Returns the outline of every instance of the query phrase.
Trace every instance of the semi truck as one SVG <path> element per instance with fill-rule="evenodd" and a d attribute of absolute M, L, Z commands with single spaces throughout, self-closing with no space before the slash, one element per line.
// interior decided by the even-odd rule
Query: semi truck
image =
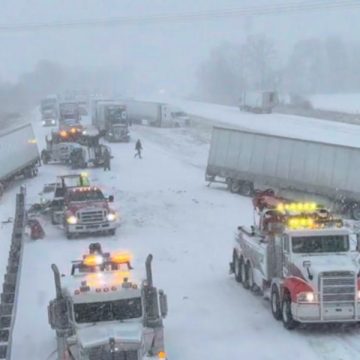
<path fill-rule="evenodd" d="M 81 119 L 81 117 L 80 110 L 78 102 L 74 101 L 64 101 L 59 103 L 59 128 L 61 129 L 72 125 L 79 124 Z"/>
<path fill-rule="evenodd" d="M 50 95 L 45 98 L 41 100 L 40 107 L 42 125 L 45 126 L 55 126 L 57 122 L 58 116 L 58 103 L 57 96 L 55 95 L 50 96 Z"/>
<path fill-rule="evenodd" d="M 99 131 L 104 133 L 105 139 L 111 142 L 129 142 L 130 139 L 128 122 L 127 117 L 126 105 L 122 103 L 114 101 L 97 101 L 92 118 L 92 125 L 96 127 Z"/>
<path fill-rule="evenodd" d="M 241 111 L 245 111 L 257 113 L 272 113 L 273 108 L 278 105 L 279 101 L 277 92 L 273 91 L 259 91 L 257 92 L 244 92 L 239 100 L 239 107 Z"/>
<path fill-rule="evenodd" d="M 251 196 L 255 189 L 273 188 L 279 195 L 304 200 L 315 198 L 334 211 L 351 217 L 360 221 L 360 148 L 273 135 L 241 129 L 221 127 L 214 127 L 212 137 L 206 172 L 206 180 L 210 182 L 221 182 L 226 184 L 231 192 L 238 193 L 247 196 Z"/>
<path fill-rule="evenodd" d="M 18 176 L 29 178 L 36 176 L 38 172 L 38 166 L 40 163 L 40 157 L 36 139 L 34 135 L 33 129 L 31 124 L 24 124 L 7 128 L 0 131 L 0 161 L 1 165 L 0 170 L 0 196 L 2 196 L 7 185 Z"/>
<path fill-rule="evenodd" d="M 358 259 L 358 240 L 356 235 L 349 227 L 345 227 L 342 220 L 314 202 L 304 203 L 290 203 L 272 202 L 269 206 L 265 206 L 254 216 L 256 220 L 253 226 L 239 226 L 232 251 L 230 270 L 235 276 L 236 281 L 242 284 L 244 288 L 261 294 L 271 302 L 271 310 L 275 320 L 282 320 L 285 329 L 292 330 L 300 324 L 323 323 L 356 323 L 360 321 L 360 281 L 358 277 L 359 266 Z"/>
<path fill-rule="evenodd" d="M 85 174 L 73 174 L 69 175 L 59 176 L 56 182 L 50 209 L 51 222 L 54 224 L 61 224 L 64 226 L 65 236 L 69 239 L 82 234 L 105 234 L 114 235 L 119 224 L 119 214 L 108 205 L 114 201 L 113 196 L 105 197 L 100 188 L 96 186 L 90 186 L 88 179 Z"/>
<path fill-rule="evenodd" d="M 168 104 L 164 103 L 147 101 L 131 100 L 125 100 L 128 116 L 130 123 L 144 124 L 157 127 L 181 127 L 187 125 L 189 125 L 190 121 L 189 116 L 183 111 Z"/>
<path fill-rule="evenodd" d="M 73 262 L 69 275 L 61 276 L 58 267 L 53 263 L 52 268 L 54 275 L 56 298 L 50 302 L 48 308 L 48 318 L 52 329 L 56 331 L 57 341 L 57 359 L 91 360 L 108 359 L 145 360 L 166 360 L 167 356 L 164 350 L 164 333 L 163 320 L 166 316 L 168 310 L 166 294 L 161 290 L 157 290 L 153 283 L 152 267 L 152 255 L 148 256 L 145 263 L 146 277 L 142 280 L 136 277 L 131 262 L 131 255 L 127 252 L 120 252 L 104 253 L 99 243 L 92 243 L 89 247 L 89 253 L 84 255 L 82 259 Z"/>

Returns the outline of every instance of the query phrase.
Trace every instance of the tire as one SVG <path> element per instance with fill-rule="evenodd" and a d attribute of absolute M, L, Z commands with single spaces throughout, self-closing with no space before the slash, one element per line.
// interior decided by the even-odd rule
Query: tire
<path fill-rule="evenodd" d="M 250 262 L 247 262 L 246 267 L 247 277 L 248 285 L 250 290 L 253 290 L 254 288 L 255 283 L 254 282 L 253 269 Z"/>
<path fill-rule="evenodd" d="M 234 272 L 235 280 L 239 283 L 243 282 L 242 281 L 241 266 L 242 261 L 238 257 L 235 252 L 233 255 L 233 260 Z"/>
<path fill-rule="evenodd" d="M 112 229 L 108 231 L 108 233 L 110 236 L 114 236 L 116 233 L 116 229 Z"/>
<path fill-rule="evenodd" d="M 236 180 L 232 180 L 229 185 L 230 192 L 233 193 L 239 193 L 241 186 L 240 182 Z"/>
<path fill-rule="evenodd" d="M 244 260 L 241 263 L 241 282 L 244 288 L 245 289 L 249 289 L 249 285 L 247 273 L 247 267 Z"/>
<path fill-rule="evenodd" d="M 66 238 L 69 240 L 73 239 L 73 234 L 67 231 L 66 234 Z"/>
<path fill-rule="evenodd" d="M 281 320 L 282 318 L 282 312 L 279 293 L 278 289 L 279 288 L 275 285 L 272 286 L 271 295 L 271 300 L 270 298 L 271 304 L 271 308 L 273 316 L 276 320 Z"/>
<path fill-rule="evenodd" d="M 240 187 L 239 191 L 241 195 L 251 197 L 254 193 L 254 188 L 252 183 L 250 182 L 243 182 L 240 186 Z"/>
<path fill-rule="evenodd" d="M 293 319 L 293 317 L 291 309 L 291 298 L 289 293 L 285 293 L 284 296 L 282 303 L 282 320 L 284 327 L 288 330 L 292 330 L 296 328 L 299 324 L 298 322 Z"/>
<path fill-rule="evenodd" d="M 0 184 L 0 199 L 3 195 L 5 190 L 5 187 L 3 183 L 1 181 Z"/>

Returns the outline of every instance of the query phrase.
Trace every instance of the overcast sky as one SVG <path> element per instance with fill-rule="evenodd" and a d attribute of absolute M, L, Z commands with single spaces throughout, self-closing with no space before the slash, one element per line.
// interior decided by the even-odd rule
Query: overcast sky
<path fill-rule="evenodd" d="M 107 66 L 130 66 L 135 68 L 140 77 L 150 75 L 159 79 L 159 87 L 175 83 L 184 88 L 191 86 L 197 65 L 207 57 L 212 48 L 224 41 L 240 42 L 249 34 L 265 33 L 271 36 L 282 52 L 286 52 L 296 40 L 306 37 L 325 37 L 329 35 L 338 35 L 350 40 L 360 40 L 360 8 L 343 10 L 339 9 L 319 12 L 264 16 L 252 18 L 223 19 L 190 23 L 139 25 L 74 29 L 48 29 L 32 32 L 0 32 L 0 79 L 14 81 L 21 73 L 31 70 L 40 59 L 52 60 L 67 65 L 88 67 Z M 283 0 L 148 0 L 0 0 L 0 25 L 9 24 L 62 21 L 127 16 L 133 16 L 214 9 L 235 8 L 250 5 L 265 5 L 288 2 Z"/>

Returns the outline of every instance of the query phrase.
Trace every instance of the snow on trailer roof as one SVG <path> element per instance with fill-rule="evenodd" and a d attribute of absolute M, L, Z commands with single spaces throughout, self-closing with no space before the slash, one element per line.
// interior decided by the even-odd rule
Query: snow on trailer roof
<path fill-rule="evenodd" d="M 29 122 L 27 123 L 19 123 L 13 124 L 5 128 L 0 130 L 0 137 L 16 131 L 23 128 L 30 127 L 32 128 L 32 124 Z"/>
<path fill-rule="evenodd" d="M 247 130 L 260 132 L 275 135 L 331 144 L 356 147 L 360 147 L 360 126 L 332 121 L 308 118 L 294 115 L 286 115 L 273 113 L 265 115 L 241 112 L 237 107 L 233 107 L 220 105 L 188 101 L 174 101 L 173 103 L 180 106 L 191 115 L 196 116 L 226 125 L 233 126 Z"/>
<path fill-rule="evenodd" d="M 354 149 L 360 149 L 360 143 L 359 141 L 359 146 L 355 146 L 344 144 L 331 143 L 322 141 L 305 139 L 295 137 L 291 136 L 282 135 L 270 134 L 264 131 L 265 132 L 254 130 L 248 129 L 236 126 L 230 126 L 223 125 L 225 126 L 214 126 L 213 129 L 228 130 L 233 131 L 237 131 L 245 133 L 250 134 L 265 136 L 282 139 L 288 139 L 296 141 L 303 142 L 318 144 L 328 145 L 338 147 Z"/>

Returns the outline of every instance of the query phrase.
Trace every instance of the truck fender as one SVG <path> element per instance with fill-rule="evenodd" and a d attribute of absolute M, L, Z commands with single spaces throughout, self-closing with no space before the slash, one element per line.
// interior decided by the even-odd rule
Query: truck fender
<path fill-rule="evenodd" d="M 297 302 L 297 295 L 302 292 L 312 292 L 313 290 L 312 286 L 303 279 L 293 276 L 294 277 L 289 277 L 284 280 L 283 284 L 283 288 L 281 292 L 281 298 L 287 290 L 289 292 L 291 297 L 291 301 L 295 303 Z"/>

